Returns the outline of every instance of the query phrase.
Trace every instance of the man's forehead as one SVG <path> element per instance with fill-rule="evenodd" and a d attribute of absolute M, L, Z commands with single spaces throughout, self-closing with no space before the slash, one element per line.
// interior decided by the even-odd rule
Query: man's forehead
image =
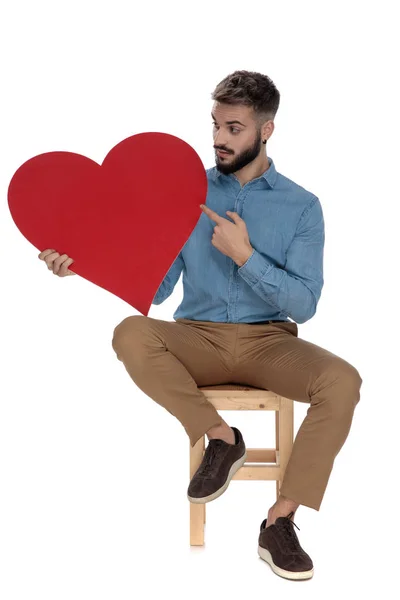
<path fill-rule="evenodd" d="M 212 114 L 221 116 L 226 120 L 235 118 L 244 119 L 250 119 L 252 116 L 252 108 L 248 106 L 242 105 L 232 105 L 221 103 L 215 102 L 212 109 Z"/>

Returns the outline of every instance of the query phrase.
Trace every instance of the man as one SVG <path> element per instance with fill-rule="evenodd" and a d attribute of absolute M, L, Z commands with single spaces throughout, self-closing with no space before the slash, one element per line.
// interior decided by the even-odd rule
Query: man
<path fill-rule="evenodd" d="M 323 285 L 324 220 L 319 198 L 276 171 L 274 162 L 266 153 L 266 143 L 274 131 L 274 118 L 279 105 L 280 94 L 268 76 L 248 71 L 236 71 L 220 82 L 212 95 L 213 142 L 216 153 L 216 166 L 207 170 L 208 192 L 198 223 L 158 289 L 152 304 L 159 304 L 169 297 L 182 272 L 184 296 L 171 323 L 138 315 L 123 320 L 114 330 L 113 349 L 138 387 L 177 418 L 185 428 L 192 446 L 206 433 L 209 441 L 202 463 L 190 482 L 187 495 L 191 502 L 209 502 L 224 493 L 234 474 L 246 460 L 246 449 L 241 432 L 224 421 L 197 387 L 228 383 L 239 383 L 272 390 L 286 397 L 311 404 L 297 434 L 282 484 L 280 497 L 269 510 L 259 530 L 259 555 L 270 564 L 275 573 L 290 579 L 305 579 L 313 576 L 313 562 L 300 545 L 294 527 L 293 517 L 300 504 L 319 510 L 335 457 L 347 438 L 355 407 L 360 398 L 361 376 L 352 365 L 327 350 L 299 338 L 297 324 L 307 322 L 315 313 Z"/>

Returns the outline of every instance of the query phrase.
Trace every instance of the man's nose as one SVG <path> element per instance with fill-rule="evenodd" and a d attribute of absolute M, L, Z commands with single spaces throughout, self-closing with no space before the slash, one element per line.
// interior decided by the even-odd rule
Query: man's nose
<path fill-rule="evenodd" d="M 225 148 L 226 146 L 223 137 L 220 137 L 220 131 L 218 131 L 214 136 L 214 145 L 220 147 Z"/>

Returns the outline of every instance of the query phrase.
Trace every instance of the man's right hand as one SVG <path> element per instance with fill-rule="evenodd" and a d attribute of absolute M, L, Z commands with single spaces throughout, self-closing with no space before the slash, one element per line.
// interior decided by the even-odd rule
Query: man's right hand
<path fill-rule="evenodd" d="M 49 270 L 53 270 L 53 274 L 63 277 L 70 275 L 77 275 L 68 269 L 68 267 L 74 260 L 70 258 L 65 254 L 61 255 L 53 249 L 46 249 L 39 254 L 38 257 L 40 260 L 44 260 Z"/>

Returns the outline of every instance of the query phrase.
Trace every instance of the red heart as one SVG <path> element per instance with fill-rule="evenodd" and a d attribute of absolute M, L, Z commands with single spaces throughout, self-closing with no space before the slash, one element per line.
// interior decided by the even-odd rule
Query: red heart
<path fill-rule="evenodd" d="M 123 299 L 143 314 L 147 315 L 153 299 L 163 279 L 192 232 L 201 214 L 200 204 L 205 203 L 208 183 L 206 173 L 200 158 L 191 146 L 179 138 L 168 134 L 153 132 L 138 134 L 127 138 L 112 148 L 101 165 L 83 155 L 61 151 L 40 154 L 23 163 L 14 174 L 8 187 L 8 202 L 12 217 L 19 230 L 39 251 L 51 248 L 74 259 L 69 269 Z"/>

